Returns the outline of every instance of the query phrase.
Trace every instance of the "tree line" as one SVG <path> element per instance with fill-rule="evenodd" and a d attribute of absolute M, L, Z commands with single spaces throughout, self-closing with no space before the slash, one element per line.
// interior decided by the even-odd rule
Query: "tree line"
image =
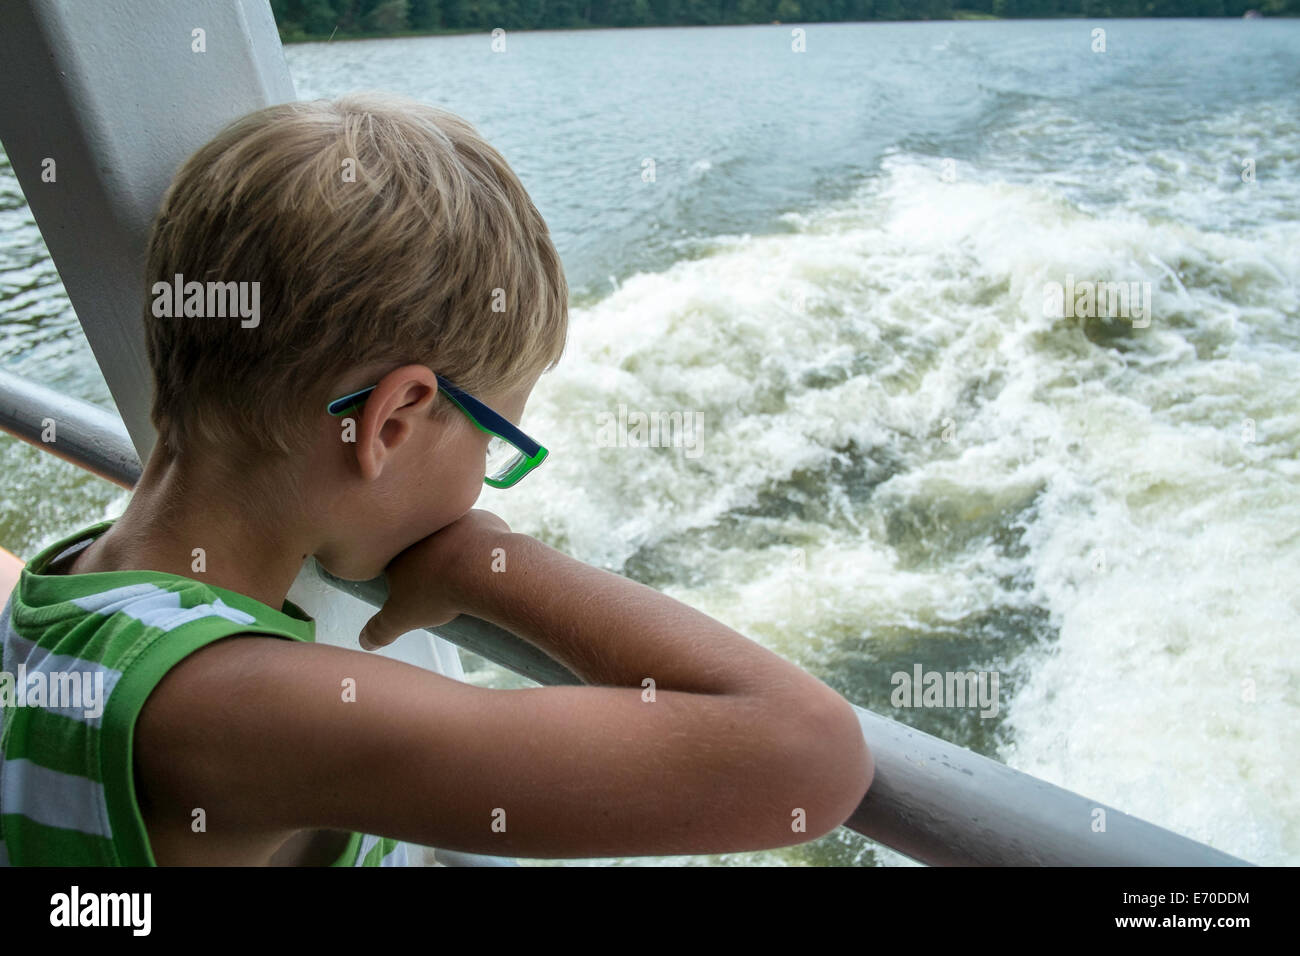
<path fill-rule="evenodd" d="M 887 20 L 930 20 L 980 16 L 1011 18 L 1091 17 L 1240 17 L 1250 9 L 1268 16 L 1300 16 L 1300 0 L 270 0 L 283 39 L 287 41 L 337 36 L 346 37 L 503 28 L 513 30 L 645 26 L 735 25 L 779 22 L 792 23 Z"/>

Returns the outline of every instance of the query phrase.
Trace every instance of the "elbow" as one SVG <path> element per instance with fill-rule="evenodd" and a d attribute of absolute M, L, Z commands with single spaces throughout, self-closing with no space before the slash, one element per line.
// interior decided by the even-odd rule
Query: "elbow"
<path fill-rule="evenodd" d="M 741 813 L 728 812 L 724 821 L 710 821 L 709 835 L 714 841 L 707 852 L 740 852 L 796 845 L 825 837 L 851 819 L 874 780 L 874 759 L 862 734 L 856 709 L 833 692 L 795 701 L 790 699 L 748 723 L 744 740 L 763 745 L 746 753 L 744 748 L 737 749 L 739 778 L 732 778 L 727 802 L 735 807 L 734 779 L 750 781 L 742 790 L 751 796 Z M 715 841 L 725 831 L 722 844 Z"/>
<path fill-rule="evenodd" d="M 870 789 L 875 775 L 874 758 L 866 742 L 855 710 L 846 700 L 837 697 L 828 708 L 811 715 L 805 767 L 802 772 L 806 781 L 816 783 L 816 800 L 810 799 L 807 839 L 815 839 L 828 834 L 846 823 L 854 814 Z M 805 788 L 805 793 L 811 797 L 811 788 Z"/>

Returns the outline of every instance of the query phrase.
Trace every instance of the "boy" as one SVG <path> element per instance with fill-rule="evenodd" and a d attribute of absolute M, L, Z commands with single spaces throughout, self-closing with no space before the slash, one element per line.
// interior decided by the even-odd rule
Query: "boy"
<path fill-rule="evenodd" d="M 874 768 L 851 706 L 821 682 L 721 624 L 653 590 L 573 560 L 472 507 L 486 478 L 508 486 L 544 456 L 517 427 L 536 379 L 560 359 L 567 327 L 567 284 L 544 222 L 506 161 L 458 116 L 410 101 L 364 95 L 266 108 L 235 122 L 184 164 L 164 198 L 150 237 L 145 319 L 158 439 L 126 513 L 57 542 L 27 564 L 5 617 L 2 668 L 103 682 L 102 713 L 61 706 L 6 707 L 0 767 L 0 860 L 15 864 L 370 865 L 403 863 L 398 841 L 501 856 L 575 858 L 742 851 L 796 844 L 828 833 L 850 816 L 868 789 Z M 499 691 L 475 687 L 384 657 L 314 643 L 313 621 L 284 597 L 310 554 L 335 576 L 360 581 L 386 573 L 391 596 L 359 638 L 367 650 L 468 613 L 533 641 L 590 685 Z M 483 423 L 515 441 L 520 456 L 502 466 Z"/>

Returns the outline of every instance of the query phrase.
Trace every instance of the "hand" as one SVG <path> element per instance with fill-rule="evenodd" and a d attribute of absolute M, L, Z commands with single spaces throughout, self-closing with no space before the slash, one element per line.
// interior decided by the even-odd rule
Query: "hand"
<path fill-rule="evenodd" d="M 384 604 L 363 628 L 359 641 L 364 650 L 374 650 L 392 643 L 398 636 L 413 630 L 445 624 L 464 612 L 464 595 L 475 580 L 490 572 L 492 550 L 511 532 L 505 521 L 486 510 L 473 509 L 457 520 L 411 546 L 396 556 L 384 570 L 390 593 Z"/>

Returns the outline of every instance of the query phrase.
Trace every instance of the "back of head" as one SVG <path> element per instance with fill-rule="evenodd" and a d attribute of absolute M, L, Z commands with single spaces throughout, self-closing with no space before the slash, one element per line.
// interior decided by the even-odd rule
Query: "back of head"
<path fill-rule="evenodd" d="M 256 283 L 257 320 L 191 315 L 146 304 L 144 322 L 155 387 L 151 419 L 168 456 L 224 458 L 231 463 L 301 452 L 341 375 L 372 363 L 424 364 L 471 393 L 493 394 L 553 366 L 562 354 L 567 325 L 567 283 L 545 223 L 507 162 L 466 121 L 447 111 L 389 95 L 366 94 L 266 107 L 231 124 L 183 164 L 165 195 L 150 237 L 147 278 L 156 295 L 174 284 Z"/>

